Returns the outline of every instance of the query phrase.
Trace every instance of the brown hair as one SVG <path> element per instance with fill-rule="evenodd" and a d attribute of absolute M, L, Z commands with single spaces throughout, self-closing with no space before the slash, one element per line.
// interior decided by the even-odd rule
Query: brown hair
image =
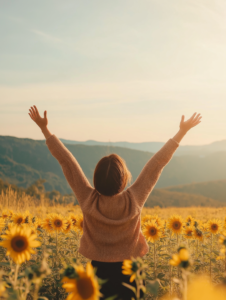
<path fill-rule="evenodd" d="M 126 187 L 127 183 L 131 181 L 131 174 L 127 168 L 125 161 L 117 154 L 113 154 L 106 156 L 101 159 L 96 166 L 94 173 L 93 181 L 95 189 L 101 194 L 107 196 L 112 196 L 121 192 Z"/>

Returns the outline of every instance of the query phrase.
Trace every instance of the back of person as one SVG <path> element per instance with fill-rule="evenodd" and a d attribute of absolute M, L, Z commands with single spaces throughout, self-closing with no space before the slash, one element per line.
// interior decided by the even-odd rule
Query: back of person
<path fill-rule="evenodd" d="M 132 185 L 125 189 L 132 175 L 129 172 L 123 159 L 115 154 L 103 157 L 98 163 L 94 172 L 94 189 L 90 184 L 76 159 L 57 137 L 49 132 L 48 127 L 47 112 L 44 113 L 44 118 L 41 118 L 35 105 L 30 110 L 30 116 L 41 129 L 46 138 L 46 143 L 52 155 L 57 159 L 61 166 L 64 174 L 80 205 L 84 216 L 83 225 L 83 235 L 80 242 L 79 252 L 86 257 L 91 260 L 92 265 L 97 268 L 97 276 L 102 279 L 108 279 L 107 283 L 102 286 L 100 291 L 103 295 L 102 300 L 114 295 L 118 295 L 114 300 L 128 300 L 134 297 L 133 292 L 121 284 L 123 281 L 136 287 L 135 281 L 129 283 L 129 276 L 122 274 L 122 265 L 124 260 L 128 260 L 132 257 L 143 257 L 149 250 L 148 245 L 141 231 L 140 220 L 142 209 L 149 195 L 157 182 L 160 175 L 163 169 L 168 163 L 172 157 L 182 139 L 189 130 L 201 122 L 201 116 L 195 114 L 185 122 L 183 115 L 180 124 L 180 129 L 175 136 L 166 143 L 146 164 L 138 177 Z M 139 297 L 143 296 L 142 290 Z"/>

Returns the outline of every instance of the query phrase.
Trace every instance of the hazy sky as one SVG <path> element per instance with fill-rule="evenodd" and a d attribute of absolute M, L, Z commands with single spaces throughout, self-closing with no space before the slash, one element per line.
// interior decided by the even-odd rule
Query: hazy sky
<path fill-rule="evenodd" d="M 103 141 L 128 141 L 132 142 L 155 141 L 165 141 L 177 132 L 181 116 L 189 117 L 193 112 L 201 112 L 203 117 L 202 123 L 188 133 L 181 144 L 205 144 L 226 138 L 226 0 L 220 0 L 107 0 L 41 0 L 37 1 L 33 0 L 0 0 L 0 131 L 0 135 L 6 135 L 39 139 L 44 138 L 41 131 L 28 115 L 30 106 L 36 105 L 43 116 L 43 111 L 47 110 L 50 131 L 60 138 L 84 141 L 88 139 Z"/>

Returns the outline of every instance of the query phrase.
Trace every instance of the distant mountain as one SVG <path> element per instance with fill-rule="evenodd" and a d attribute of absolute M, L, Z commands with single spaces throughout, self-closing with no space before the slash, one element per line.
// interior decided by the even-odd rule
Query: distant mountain
<path fill-rule="evenodd" d="M 122 147 L 137 150 L 150 152 L 154 153 L 158 151 L 164 144 L 163 142 L 144 142 L 140 143 L 120 142 L 100 142 L 92 140 L 84 141 L 85 142 L 80 141 L 76 141 L 63 139 L 59 139 L 65 144 L 76 144 L 74 145 L 81 144 L 91 146 L 95 145 L 95 146 L 99 145 L 100 146 L 118 147 Z M 182 155 L 206 155 L 211 153 L 216 152 L 226 151 L 226 140 L 221 140 L 223 141 L 217 141 L 207 145 L 188 145 L 180 146 L 175 154 L 175 156 Z"/>
<path fill-rule="evenodd" d="M 173 192 L 177 192 L 191 194 L 201 195 L 205 197 L 209 197 L 224 203 L 226 203 L 226 180 L 220 180 L 216 181 L 211 181 L 205 182 L 195 183 L 184 185 L 174 186 L 166 188 L 164 189 L 167 191 Z"/>
<path fill-rule="evenodd" d="M 39 141 L 30 139 L 25 139 L 7 136 L 0 136 L 0 178 L 25 189 L 38 179 L 42 178 L 47 180 L 44 184 L 46 191 L 50 191 L 55 190 L 59 191 L 63 194 L 71 193 L 72 191 L 65 178 L 61 167 L 55 158 L 52 156 L 47 147 L 44 140 Z M 190 184 L 196 182 L 201 182 L 226 179 L 226 152 L 209 153 L 204 157 L 192 155 L 180 156 L 174 156 L 168 165 L 164 169 L 155 188 L 163 188 L 178 185 Z M 92 184 L 93 174 L 96 164 L 102 157 L 111 153 L 116 153 L 122 157 L 126 162 L 128 167 L 132 174 L 134 180 L 135 180 L 148 160 L 152 157 L 153 153 L 129 149 L 120 147 L 76 145 L 66 144 L 67 147 L 77 159 L 87 177 Z M 206 195 L 203 196 L 214 198 Z"/>

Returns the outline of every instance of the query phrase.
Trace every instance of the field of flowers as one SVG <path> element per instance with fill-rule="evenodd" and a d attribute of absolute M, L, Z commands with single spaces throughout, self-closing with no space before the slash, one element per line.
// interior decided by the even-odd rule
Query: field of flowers
<path fill-rule="evenodd" d="M 70 300 L 79 299 L 97 300 L 100 296 L 100 286 L 105 283 L 95 275 L 95 270 L 88 259 L 78 253 L 78 249 L 83 230 L 83 216 L 79 206 L 50 204 L 44 200 L 38 203 L 33 199 L 28 198 L 24 195 L 19 199 L 13 191 L 9 190 L 5 193 L 0 195 L 0 299 L 66 299 Z M 130 277 L 130 282 L 136 281 L 137 287 L 134 291 L 134 299 L 139 299 L 139 290 L 142 289 L 145 293 L 145 299 L 174 299 L 191 300 L 226 299 L 226 212 L 224 208 L 217 208 L 161 209 L 157 207 L 153 209 L 144 208 L 142 212 L 141 229 L 149 245 L 149 252 L 142 258 L 132 258 L 124 261 L 122 272 Z M 141 279 L 145 279 L 146 287 L 141 285 Z"/>

